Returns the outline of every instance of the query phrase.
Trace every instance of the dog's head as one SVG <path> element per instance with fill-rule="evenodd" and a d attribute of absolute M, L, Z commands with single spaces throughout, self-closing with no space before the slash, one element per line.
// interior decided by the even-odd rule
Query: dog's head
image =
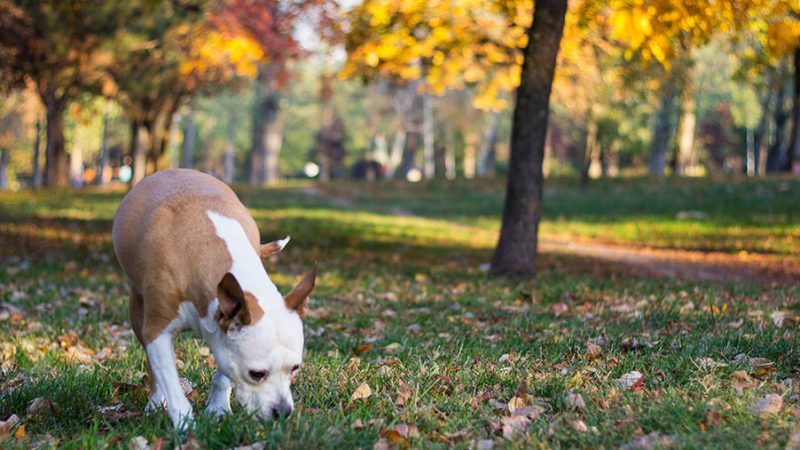
<path fill-rule="evenodd" d="M 215 316 L 222 333 L 221 341 L 214 352 L 218 367 L 234 384 L 237 403 L 263 420 L 288 415 L 293 411 L 293 402 L 290 385 L 302 362 L 304 340 L 301 320 L 305 314 L 308 296 L 314 287 L 316 278 L 316 266 L 283 298 L 271 282 L 265 299 L 261 302 L 251 293 L 243 290 L 234 276 L 230 272 L 224 276 L 218 287 L 218 306 Z M 266 311 L 261 308 L 264 304 L 269 305 Z"/>

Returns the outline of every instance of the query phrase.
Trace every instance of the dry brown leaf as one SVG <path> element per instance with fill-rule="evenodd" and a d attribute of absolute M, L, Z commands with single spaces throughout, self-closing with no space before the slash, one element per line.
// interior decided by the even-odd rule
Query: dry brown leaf
<path fill-rule="evenodd" d="M 619 385 L 622 390 L 635 390 L 640 387 L 642 383 L 644 378 L 643 374 L 637 371 L 634 371 L 623 374 L 619 381 Z"/>
<path fill-rule="evenodd" d="M 715 410 L 710 410 L 705 414 L 703 424 L 708 428 L 712 428 L 721 425 L 723 421 L 719 413 Z"/>
<path fill-rule="evenodd" d="M 7 437 L 10 433 L 11 429 L 19 422 L 19 418 L 16 414 L 12 414 L 9 418 L 4 421 L 0 421 L 0 439 Z"/>
<path fill-rule="evenodd" d="M 777 394 L 769 394 L 756 402 L 752 409 L 754 413 L 762 417 L 766 417 L 777 414 L 780 412 L 783 406 L 783 398 Z"/>
<path fill-rule="evenodd" d="M 357 346 L 354 350 L 356 354 L 362 354 L 367 352 L 373 349 L 374 345 L 372 344 L 364 344 Z"/>
<path fill-rule="evenodd" d="M 388 440 L 384 438 L 380 438 L 375 444 L 373 448 L 375 450 L 390 450 L 391 446 Z"/>
<path fill-rule="evenodd" d="M 33 400 L 26 409 L 27 415 L 48 414 L 58 411 L 58 406 L 53 401 L 48 398 L 42 397 L 38 397 Z"/>
<path fill-rule="evenodd" d="M 372 391 L 369 385 L 365 381 L 353 392 L 350 398 L 350 401 L 365 399 L 372 395 Z"/>
<path fill-rule="evenodd" d="M 730 386 L 734 388 L 737 392 L 742 393 L 744 389 L 752 388 L 757 386 L 758 382 L 754 380 L 743 370 L 733 372 L 730 376 Z"/>
<path fill-rule="evenodd" d="M 149 450 L 148 440 L 142 436 L 137 436 L 130 439 L 128 447 L 129 447 L 129 450 Z"/>
<path fill-rule="evenodd" d="M 514 413 L 516 410 L 525 406 L 526 406 L 526 400 L 520 397 L 514 396 L 509 401 L 507 406 L 510 413 Z"/>
<path fill-rule="evenodd" d="M 652 432 L 646 435 L 637 437 L 631 442 L 622 447 L 622 450 L 646 450 L 666 448 L 672 447 L 675 443 L 675 437 L 671 436 L 664 436 L 657 432 Z"/>
<path fill-rule="evenodd" d="M 587 406 L 581 394 L 577 393 L 571 393 L 567 395 L 566 400 L 567 405 L 575 409 L 583 409 Z"/>
<path fill-rule="evenodd" d="M 602 354 L 602 348 L 598 345 L 589 341 L 587 344 L 587 348 L 585 354 L 586 359 L 594 359 L 598 357 Z"/>
<path fill-rule="evenodd" d="M 573 428 L 577 431 L 582 432 L 588 432 L 589 430 L 585 423 L 581 420 L 574 420 L 572 423 Z"/>
<path fill-rule="evenodd" d="M 360 430 L 364 428 L 364 425 L 361 419 L 357 419 L 351 426 L 352 429 L 355 430 Z"/>

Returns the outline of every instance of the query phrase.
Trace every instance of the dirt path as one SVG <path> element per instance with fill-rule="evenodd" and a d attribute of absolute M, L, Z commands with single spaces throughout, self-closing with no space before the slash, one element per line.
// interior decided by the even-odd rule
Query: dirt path
<path fill-rule="evenodd" d="M 789 284 L 800 282 L 800 261 L 776 255 L 752 253 L 735 254 L 720 252 L 706 252 L 676 249 L 661 249 L 552 237 L 541 237 L 539 241 L 539 251 L 546 253 L 568 255 L 621 265 L 632 272 L 644 275 L 692 281 L 746 282 Z M 308 195 L 323 198 L 335 206 L 349 208 L 354 206 L 353 200 L 347 197 L 338 196 L 315 186 L 301 188 Z M 405 208 L 393 207 L 390 214 L 401 216 L 417 216 L 414 212 Z"/>

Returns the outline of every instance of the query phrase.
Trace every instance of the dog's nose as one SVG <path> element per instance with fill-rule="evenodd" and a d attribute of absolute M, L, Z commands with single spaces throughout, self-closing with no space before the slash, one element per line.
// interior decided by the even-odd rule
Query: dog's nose
<path fill-rule="evenodd" d="M 292 412 L 293 408 L 287 401 L 282 401 L 276 405 L 272 409 L 272 414 L 273 418 L 288 417 Z"/>

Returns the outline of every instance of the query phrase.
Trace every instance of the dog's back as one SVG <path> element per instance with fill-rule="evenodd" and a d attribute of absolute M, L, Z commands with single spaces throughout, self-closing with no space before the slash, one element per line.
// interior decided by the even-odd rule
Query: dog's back
<path fill-rule="evenodd" d="M 145 323 L 133 325 L 143 343 L 151 342 L 178 314 L 180 301 L 192 301 L 201 317 L 206 316 L 208 302 L 216 296 L 217 284 L 231 266 L 231 258 L 223 240 L 218 237 L 213 224 L 207 215 L 209 211 L 237 220 L 242 226 L 251 244 L 258 250 L 259 234 L 255 222 L 230 188 L 214 177 L 191 170 L 179 169 L 159 172 L 144 179 L 131 190 L 121 203 L 114 219 L 112 235 L 116 255 L 132 286 L 131 310 L 133 322 L 138 315 Z"/>

